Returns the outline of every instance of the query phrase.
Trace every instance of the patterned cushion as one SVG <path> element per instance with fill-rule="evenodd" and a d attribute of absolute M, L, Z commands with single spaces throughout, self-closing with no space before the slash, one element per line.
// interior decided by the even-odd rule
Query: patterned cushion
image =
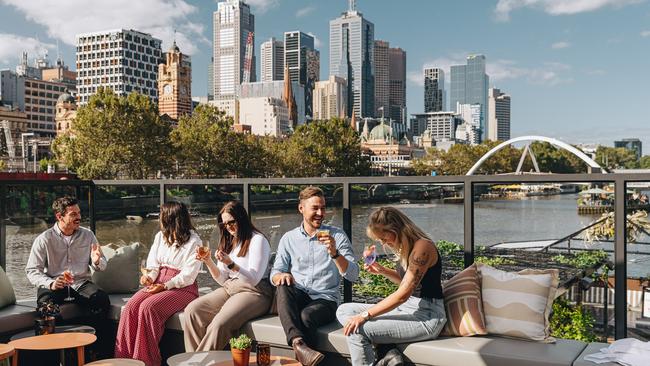
<path fill-rule="evenodd" d="M 473 264 L 456 275 L 444 284 L 443 288 L 443 292 L 445 300 L 445 308 L 447 316 L 447 322 L 441 334 L 443 336 L 462 336 L 487 335 L 482 303 L 480 278 L 476 264 Z"/>
<path fill-rule="evenodd" d="M 547 342 L 548 343 L 555 342 L 554 338 L 550 337 L 549 319 L 559 280 L 559 271 L 555 269 L 539 270 L 528 269 L 516 273 L 502 271 L 480 263 L 478 267 L 482 278 L 482 296 L 487 330 L 490 334 L 494 334 Z"/>

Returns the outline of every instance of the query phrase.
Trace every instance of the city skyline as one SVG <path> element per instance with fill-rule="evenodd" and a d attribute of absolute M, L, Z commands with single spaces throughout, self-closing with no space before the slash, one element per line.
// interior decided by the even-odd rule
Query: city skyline
<path fill-rule="evenodd" d="M 463 1 L 436 4 L 421 0 L 403 2 L 359 0 L 356 7 L 375 27 L 375 39 L 385 40 L 407 52 L 407 107 L 409 114 L 423 113 L 423 67 L 441 67 L 449 76 L 449 65 L 462 65 L 469 54 L 485 54 L 491 87 L 498 88 L 512 97 L 512 136 L 535 134 L 558 138 L 571 143 L 599 143 L 613 147 L 613 141 L 633 137 L 650 141 L 650 128 L 644 120 L 643 105 L 649 93 L 640 88 L 650 77 L 644 66 L 644 47 L 650 40 L 650 26 L 647 21 L 650 11 L 648 1 L 603 1 L 586 5 L 580 2 L 539 0 L 530 2 L 494 0 L 485 2 Z M 14 69 L 24 48 L 34 58 L 36 49 L 46 45 L 52 64 L 57 57 L 57 44 L 64 62 L 74 70 L 74 41 L 76 34 L 117 28 L 134 29 L 163 40 L 162 50 L 169 48 L 176 28 L 176 39 L 181 51 L 189 54 L 193 60 L 192 96 L 207 95 L 207 68 L 212 52 L 212 14 L 217 8 L 216 2 L 147 0 L 135 4 L 120 0 L 99 3 L 89 10 L 72 0 L 64 4 L 39 1 L 0 0 L 0 69 Z M 329 60 L 329 22 L 348 9 L 348 0 L 322 2 L 305 0 L 298 3 L 284 0 L 250 0 L 249 4 L 256 18 L 255 54 L 262 42 L 272 37 L 281 38 L 285 31 L 299 30 L 315 36 L 315 48 L 321 52 L 321 60 Z M 329 74 L 329 62 L 321 62 L 320 80 L 326 80 Z M 463 28 L 457 27 L 458 17 L 463 17 Z"/>

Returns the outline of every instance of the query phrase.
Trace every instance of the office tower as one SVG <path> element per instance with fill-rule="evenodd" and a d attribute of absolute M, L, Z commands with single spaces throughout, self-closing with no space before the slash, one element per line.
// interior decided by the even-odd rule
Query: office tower
<path fill-rule="evenodd" d="M 374 24 L 363 17 L 356 9 L 354 1 L 350 1 L 350 8 L 338 18 L 330 21 L 330 50 L 329 71 L 331 75 L 343 78 L 348 82 L 348 116 L 354 114 L 356 118 L 367 117 L 373 117 L 375 113 L 374 102 Z"/>
<path fill-rule="evenodd" d="M 437 142 L 446 141 L 451 141 L 455 140 L 456 133 L 458 125 L 462 122 L 456 113 L 443 111 L 445 112 L 432 112 L 412 115 L 413 117 L 412 124 L 416 126 L 417 131 L 413 131 L 414 137 L 419 132 L 420 134 L 429 136 Z"/>
<path fill-rule="evenodd" d="M 292 82 L 298 82 L 305 87 L 305 99 L 306 113 L 310 119 L 313 114 L 312 108 L 313 100 L 313 90 L 315 82 L 319 80 L 320 64 L 320 53 L 315 49 L 313 36 L 299 31 L 284 32 L 284 50 L 285 54 L 284 61 L 289 70 L 289 75 Z"/>
<path fill-rule="evenodd" d="M 406 52 L 400 48 L 388 48 L 389 64 L 389 115 L 392 120 L 406 125 Z"/>
<path fill-rule="evenodd" d="M 261 44 L 261 81 L 264 82 L 283 80 L 284 64 L 284 42 L 273 37 Z"/>
<path fill-rule="evenodd" d="M 283 80 L 278 81 L 247 83 L 241 84 L 238 91 L 239 98 L 257 98 L 268 97 L 282 100 L 285 90 L 285 84 Z M 304 87 L 295 82 L 291 83 L 291 89 L 294 96 L 296 107 L 296 112 L 298 119 L 297 125 L 306 123 L 305 116 L 304 93 Z"/>
<path fill-rule="evenodd" d="M 424 107 L 425 113 L 442 111 L 446 109 L 445 80 L 444 70 L 439 68 L 424 68 Z"/>
<path fill-rule="evenodd" d="M 133 30 L 117 29 L 76 35 L 77 88 L 78 100 L 81 105 L 86 104 L 91 96 L 101 87 L 111 88 L 117 95 L 126 95 L 132 92 L 138 92 L 149 97 L 156 103 L 158 95 L 157 84 L 157 74 L 158 66 L 161 62 L 161 41 L 148 34 Z"/>
<path fill-rule="evenodd" d="M 214 78 L 214 101 L 230 101 L 234 110 L 237 87 L 244 82 L 243 78 L 246 64 L 246 47 L 249 39 L 249 35 L 255 31 L 254 16 L 251 12 L 250 6 L 241 0 L 227 0 L 218 3 L 218 8 L 213 14 L 213 54 L 214 64 L 213 68 Z M 249 64 L 250 70 L 250 82 L 256 82 L 255 57 L 255 47 L 252 47 Z M 251 43 L 254 46 L 254 35 Z"/>
<path fill-rule="evenodd" d="M 19 75 L 15 72 L 10 70 L 0 70 L 0 106 L 10 106 L 12 110 L 16 109 L 21 111 L 25 111 L 25 101 L 24 76 Z"/>
<path fill-rule="evenodd" d="M 214 100 L 214 58 L 210 58 L 212 59 L 208 65 L 208 71 L 207 90 L 207 101 L 211 101 Z"/>
<path fill-rule="evenodd" d="M 500 89 L 490 88 L 488 94 L 488 109 L 490 114 L 488 119 L 487 128 L 488 128 L 487 139 L 492 140 L 506 141 L 510 139 L 511 135 L 511 99 L 510 95 L 505 94 L 500 91 Z"/>
<path fill-rule="evenodd" d="M 165 55 L 165 63 L 159 66 L 158 84 L 159 90 L 159 100 L 158 102 L 160 115 L 167 115 L 176 121 L 181 115 L 192 114 L 191 83 L 191 60 L 189 56 L 182 53 L 174 41 L 173 45 Z"/>
<path fill-rule="evenodd" d="M 388 118 L 390 110 L 389 99 L 389 91 L 390 81 L 389 74 L 390 70 L 389 53 L 389 43 L 381 40 L 374 40 L 374 71 L 375 79 L 374 98 L 375 116 Z"/>
<path fill-rule="evenodd" d="M 485 117 L 489 115 L 488 106 L 488 96 L 489 78 L 486 72 L 486 60 L 484 55 L 471 55 L 467 57 L 467 64 L 451 66 L 451 90 L 450 101 L 452 108 L 458 104 L 481 104 L 483 119 L 480 124 L 481 138 L 481 142 L 487 138 L 487 130 L 485 124 Z"/>
<path fill-rule="evenodd" d="M 68 66 L 64 64 L 64 63 L 60 56 L 56 59 L 56 64 L 52 67 L 45 68 L 41 70 L 41 79 L 47 81 L 57 82 L 62 83 L 66 86 L 68 90 L 72 95 L 76 94 L 76 83 L 77 73 L 74 71 L 70 71 Z"/>
<path fill-rule="evenodd" d="M 241 125 L 246 125 L 250 126 L 250 132 L 255 135 L 267 136 L 286 136 L 291 130 L 291 123 L 289 117 L 289 112 L 285 102 L 282 99 L 270 97 L 242 97 L 240 100 L 240 119 Z"/>
<path fill-rule="evenodd" d="M 480 143 L 480 124 L 483 119 L 482 112 L 482 106 L 477 103 L 475 104 L 457 104 L 456 110 L 461 120 L 462 118 L 465 137 L 460 138 L 458 139 L 464 140 L 473 145 Z"/>
<path fill-rule="evenodd" d="M 347 115 L 347 103 L 348 99 L 347 92 L 347 84 L 346 80 L 335 76 L 330 76 L 328 80 L 316 82 L 315 88 L 313 94 L 313 120 L 328 120 L 337 117 L 343 117 Z"/>
<path fill-rule="evenodd" d="M 56 104 L 60 95 L 67 91 L 66 85 L 62 83 L 46 81 L 27 77 L 24 80 L 25 104 L 25 111 L 27 114 L 27 127 L 29 132 L 33 132 L 40 137 L 55 137 L 56 133 L 56 125 L 55 121 L 56 113 Z"/>
<path fill-rule="evenodd" d="M 641 158 L 642 154 L 642 142 L 637 138 L 626 138 L 621 140 L 615 141 L 614 144 L 616 148 L 624 148 L 635 153 L 637 160 Z"/>

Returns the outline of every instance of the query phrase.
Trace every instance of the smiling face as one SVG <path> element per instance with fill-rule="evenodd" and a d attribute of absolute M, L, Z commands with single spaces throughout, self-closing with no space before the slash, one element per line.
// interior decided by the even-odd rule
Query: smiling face
<path fill-rule="evenodd" d="M 314 196 L 307 199 L 301 201 L 299 205 L 299 210 L 303 217 L 303 222 L 305 230 L 310 234 L 321 226 L 323 220 L 325 215 L 325 198 L 318 196 Z"/>
<path fill-rule="evenodd" d="M 222 220 L 221 224 L 234 239 L 238 236 L 238 224 L 236 220 L 231 214 L 227 212 L 223 212 L 221 215 L 221 220 Z"/>
<path fill-rule="evenodd" d="M 70 235 L 79 228 L 81 220 L 81 216 L 80 209 L 78 205 L 74 205 L 66 208 L 65 214 L 62 214 L 57 212 L 56 217 L 58 225 L 62 232 L 66 235 Z"/>

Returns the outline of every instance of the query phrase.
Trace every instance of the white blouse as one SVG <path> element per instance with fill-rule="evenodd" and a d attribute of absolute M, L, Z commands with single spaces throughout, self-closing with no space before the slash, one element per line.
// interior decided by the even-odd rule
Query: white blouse
<path fill-rule="evenodd" d="M 224 263 L 219 261 L 217 265 L 220 275 L 216 280 L 221 286 L 229 278 L 238 278 L 255 287 L 263 279 L 268 277 L 270 270 L 268 265 L 270 254 L 270 246 L 268 240 L 260 233 L 254 232 L 249 245 L 249 249 L 247 255 L 243 257 L 237 256 L 241 246 L 241 242 L 237 244 L 229 254 L 230 258 L 236 263 L 239 268 L 238 271 L 228 269 Z"/>
<path fill-rule="evenodd" d="M 165 283 L 165 287 L 168 289 L 185 287 L 194 283 L 200 269 L 201 262 L 196 259 L 196 251 L 202 242 L 196 231 L 191 231 L 190 239 L 178 249 L 175 245 L 167 246 L 162 232 L 158 232 L 155 237 L 147 259 L 147 263 L 146 268 L 151 271 L 147 274 L 154 282 L 157 278 L 161 267 L 165 266 L 174 269 L 181 270 L 178 274 Z"/>

